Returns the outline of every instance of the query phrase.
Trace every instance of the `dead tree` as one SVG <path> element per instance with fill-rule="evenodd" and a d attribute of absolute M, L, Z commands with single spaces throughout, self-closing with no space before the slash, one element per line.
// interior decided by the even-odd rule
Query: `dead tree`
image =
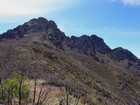
<path fill-rule="evenodd" d="M 22 105 L 22 86 L 24 82 L 25 78 L 26 79 L 29 68 L 28 69 L 29 65 L 28 66 L 29 63 L 23 60 L 21 60 L 20 62 L 19 60 L 18 67 L 19 65 L 19 70 L 16 71 L 17 75 L 18 85 L 19 83 L 18 90 L 18 104 L 21 105 Z"/>
<path fill-rule="evenodd" d="M 53 73 L 49 73 L 45 75 L 47 76 L 46 77 L 43 83 L 42 84 L 42 85 L 40 89 L 37 101 L 37 105 L 43 105 L 45 103 L 46 105 L 51 97 L 49 97 L 49 93 L 54 89 L 54 78 L 55 80 L 57 76 Z"/>
<path fill-rule="evenodd" d="M 33 105 L 37 104 L 36 103 L 36 95 L 37 91 L 36 93 L 38 83 L 38 79 L 40 79 L 40 75 L 41 77 L 39 70 L 40 72 L 40 68 L 41 69 L 39 64 L 35 64 L 37 63 L 35 62 L 31 64 L 29 77 L 31 78 L 29 79 L 33 79 L 33 84 L 34 82 L 33 89 L 33 96 L 32 101 Z"/>
<path fill-rule="evenodd" d="M 73 97 L 75 100 L 74 101 L 74 105 L 78 105 L 80 101 L 81 98 L 85 96 L 85 90 L 81 88 L 85 88 L 83 86 L 79 84 L 75 81 L 69 79 L 65 79 L 63 83 L 65 88 L 65 96 L 63 100 L 64 100 L 66 105 L 70 105 L 72 103 Z"/>

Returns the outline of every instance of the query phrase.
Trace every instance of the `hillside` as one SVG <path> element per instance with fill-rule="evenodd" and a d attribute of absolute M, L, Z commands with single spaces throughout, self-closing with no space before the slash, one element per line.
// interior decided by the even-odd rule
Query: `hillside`
<path fill-rule="evenodd" d="M 3 70 L 9 73 L 15 70 L 19 71 L 20 70 L 26 71 L 30 77 L 36 73 L 38 79 L 45 79 L 50 74 L 55 74 L 54 78 L 55 81 L 53 81 L 55 85 L 62 85 L 64 80 L 69 80 L 73 81 L 77 84 L 79 84 L 80 89 L 84 90 L 84 94 L 86 94 L 86 102 L 91 104 L 104 105 L 140 105 L 140 59 L 138 58 L 132 53 L 126 49 L 119 47 L 115 49 L 111 49 L 108 45 L 106 45 L 103 39 L 95 35 L 87 36 L 89 35 L 83 35 L 79 37 L 73 36 L 69 37 L 65 35 L 65 33 L 60 30 L 57 26 L 54 21 L 48 21 L 47 19 L 40 17 L 41 18 L 31 20 L 13 29 L 1 34 L 0 39 L 0 64 L 1 76 L 3 76 Z M 58 79 L 55 79 L 56 74 Z"/>

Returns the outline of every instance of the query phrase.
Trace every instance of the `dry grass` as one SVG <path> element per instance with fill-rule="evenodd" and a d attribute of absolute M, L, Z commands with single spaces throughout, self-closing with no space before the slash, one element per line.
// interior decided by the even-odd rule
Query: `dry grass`
<path fill-rule="evenodd" d="M 60 100 L 64 99 L 66 94 L 65 93 L 65 88 L 63 87 L 54 86 L 50 85 L 44 85 L 43 89 L 42 91 L 44 92 L 48 92 L 46 99 L 44 103 L 44 105 L 59 105 L 60 101 Z M 34 85 L 34 81 L 32 80 L 26 80 L 26 84 L 27 84 L 30 90 L 29 100 L 28 101 L 34 100 L 33 99 Z M 36 93 L 36 100 L 38 99 L 39 95 L 39 93 L 45 81 L 46 80 L 37 80 Z M 74 105 L 77 100 L 76 98 L 71 95 L 69 97 L 70 101 L 70 105 Z M 78 105 L 84 105 L 83 101 L 80 99 L 78 103 Z"/>

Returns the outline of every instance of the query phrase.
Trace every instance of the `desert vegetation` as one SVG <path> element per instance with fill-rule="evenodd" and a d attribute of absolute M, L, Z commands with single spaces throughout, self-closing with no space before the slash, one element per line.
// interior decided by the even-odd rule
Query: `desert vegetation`
<path fill-rule="evenodd" d="M 32 77 L 30 74 L 30 76 L 26 73 L 25 72 L 23 73 L 15 72 L 15 71 L 3 78 L 1 74 L 0 81 L 0 102 L 5 105 L 57 105 L 82 105 L 85 103 L 81 100 L 83 99 L 85 95 L 85 91 L 80 88 L 80 85 L 75 82 L 71 80 L 67 79 L 60 81 L 56 74 L 50 73 L 52 74 L 48 74 L 48 76 L 44 79 L 39 79 L 37 74 L 33 73 Z"/>

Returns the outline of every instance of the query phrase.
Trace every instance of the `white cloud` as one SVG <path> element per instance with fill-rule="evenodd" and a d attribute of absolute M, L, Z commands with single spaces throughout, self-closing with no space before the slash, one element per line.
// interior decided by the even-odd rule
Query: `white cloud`
<path fill-rule="evenodd" d="M 138 6 L 140 6 L 140 0 L 111 0 L 109 1 L 116 2 L 121 2 L 125 5 Z"/>
<path fill-rule="evenodd" d="M 71 3 L 75 2 L 75 0 L 0 0 L 1 4 L 0 2 L 0 16 L 20 16 L 24 15 L 22 16 L 36 15 L 45 14 L 61 10 L 70 6 L 72 6 L 69 4 L 73 4 Z"/>
<path fill-rule="evenodd" d="M 58 13 L 69 8 L 72 8 L 77 5 L 82 1 L 84 0 L 0 0 L 0 24 L 8 23 L 13 24 L 22 24 L 24 22 L 29 20 L 29 19 L 42 16 L 45 17 L 54 16 L 55 13 Z"/>

